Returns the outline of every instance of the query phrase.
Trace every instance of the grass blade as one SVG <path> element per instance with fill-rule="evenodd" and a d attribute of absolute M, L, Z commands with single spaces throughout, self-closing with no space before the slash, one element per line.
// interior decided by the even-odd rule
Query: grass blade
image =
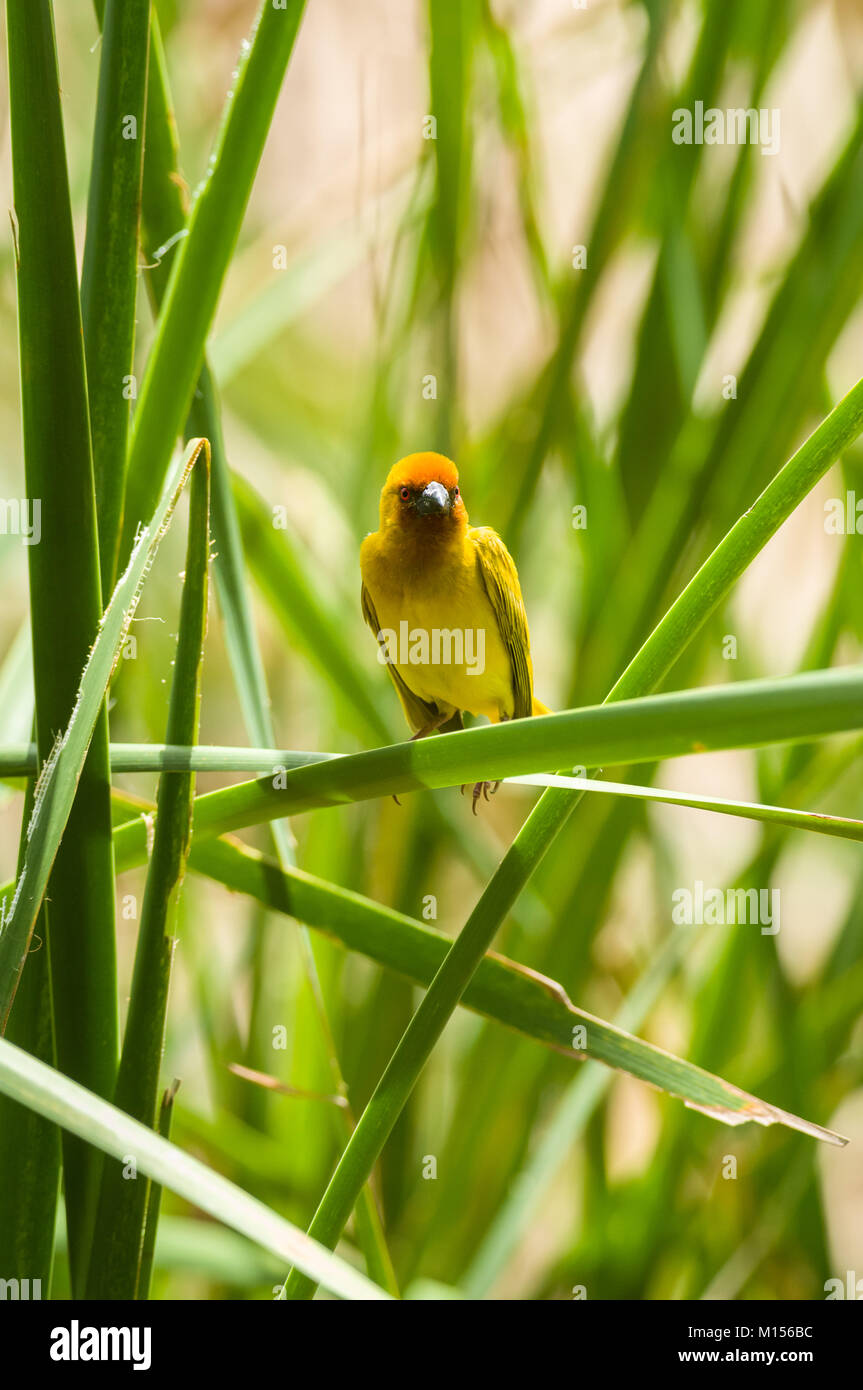
<path fill-rule="evenodd" d="M 514 1251 L 548 1185 L 567 1158 L 613 1080 L 609 1072 L 597 1066 L 587 1066 L 569 1086 L 555 1108 L 539 1144 L 513 1185 L 465 1272 L 461 1285 L 467 1297 L 478 1299 L 487 1296 L 494 1281 Z M 645 970 L 628 996 L 616 1019 L 617 1026 L 629 1028 L 640 1026 L 676 967 L 685 941 L 685 933 L 677 933 L 668 940 L 659 954 Z"/>
<path fill-rule="evenodd" d="M 429 248 L 436 281 L 440 319 L 437 347 L 443 384 L 442 397 L 437 423 L 435 448 L 453 453 L 459 381 L 458 336 L 456 325 L 456 292 L 470 182 L 471 141 L 467 138 L 473 61 L 479 35 L 480 8 L 477 0 L 464 0 L 454 7 L 445 0 L 428 0 L 430 40 L 429 79 L 431 109 L 437 126 L 433 146 L 436 165 L 436 194 L 427 223 Z"/>
<path fill-rule="evenodd" d="M 40 541 L 28 548 L 37 738 L 42 763 L 49 759 L 56 734 L 69 721 L 82 668 L 97 632 L 102 607 L 92 458 L 75 244 L 69 192 L 52 10 L 48 0 L 7 0 L 13 187 L 16 223 L 19 344 L 26 487 L 33 509 L 40 508 Z M 25 896 L 0 945 L 0 1019 L 5 1023 L 15 983 L 53 862 L 46 921 L 58 1066 L 102 1095 L 112 1094 L 117 1062 L 117 1010 L 107 717 L 99 696 L 69 796 L 33 900 Z M 75 1288 L 82 1283 L 100 1156 L 63 1138 L 70 1261 Z M 29 891 L 31 881 L 26 863 L 19 882 Z M 90 753 L 82 772 L 83 753 L 90 744 Z"/>
<path fill-rule="evenodd" d="M 656 100 L 657 66 L 668 18 L 667 7 L 650 0 L 645 3 L 649 26 L 641 68 L 632 89 L 608 175 L 585 243 L 589 248 L 587 269 L 569 272 L 569 281 L 561 297 L 557 342 L 536 386 L 537 425 L 515 466 L 516 485 L 510 489 L 512 499 L 500 527 L 514 553 L 518 550 L 521 534 L 545 459 L 555 442 L 556 422 L 561 418 L 563 401 L 569 396 L 573 363 L 596 289 L 624 230 L 626 205 L 638 184 L 639 166 L 655 154 L 658 141 L 651 146 L 644 134 L 653 128 L 652 109 Z"/>
<path fill-rule="evenodd" d="M 129 1006 L 114 1103 L 144 1124 L 154 1125 L 165 1032 L 177 903 L 182 886 L 190 842 L 195 773 L 187 771 L 175 776 L 163 775 L 159 784 L 154 839 L 141 916 Z M 167 731 L 168 739 L 193 746 L 197 736 L 200 708 L 201 672 L 207 613 L 209 548 L 209 458 L 205 451 L 204 467 L 193 470 L 186 565 Z M 107 1162 L 103 1169 L 88 1287 L 88 1298 L 147 1298 L 148 1286 L 141 1276 L 149 1194 L 145 1182 L 128 1181 L 122 1164 Z"/>
<path fill-rule="evenodd" d="M 467 1007 L 573 1058 L 573 1029 L 579 1024 L 586 1024 L 584 1054 L 657 1085 L 730 1123 L 737 1112 L 743 1118 L 769 1123 L 776 1121 L 830 1138 L 819 1127 L 778 1112 L 713 1076 L 705 1082 L 706 1072 L 676 1057 L 667 1068 L 668 1055 L 575 1007 L 558 982 L 493 953 L 485 955 L 460 1001 Z M 231 838 L 193 842 L 188 865 L 229 890 L 253 898 L 271 910 L 292 917 L 385 967 L 423 985 L 431 982 L 445 957 L 452 940 L 441 932 L 410 917 L 294 868 L 282 869 L 275 861 Z M 117 797 L 126 806 L 132 805 L 128 797 Z M 718 1112 L 728 1108 L 732 1119 Z"/>
<path fill-rule="evenodd" d="M 138 1285 L 142 1292 L 141 1297 L 149 1297 L 161 1203 L 162 1185 L 151 1181 L 149 1185 L 144 1237 L 143 1241 Z M 159 1109 L 157 1131 L 164 1139 L 170 1139 L 174 1100 L 180 1083 L 176 1080 L 164 1091 Z"/>
<path fill-rule="evenodd" d="M 625 782 L 609 782 L 596 778 L 564 777 L 558 774 L 531 773 L 504 778 L 505 785 L 550 788 L 625 797 L 707 811 L 857 841 L 863 840 L 863 821 L 834 814 L 671 790 Z M 256 770 L 277 765 L 291 769 L 333 760 L 340 755 L 272 749 L 233 749 L 214 747 L 187 747 L 176 745 L 111 745 L 112 766 L 119 772 L 182 771 L 230 772 Z M 35 771 L 35 749 L 31 745 L 25 749 L 0 749 L 0 777 L 18 777 Z M 860 754 L 858 749 L 848 751 L 847 762 Z"/>
<path fill-rule="evenodd" d="M 863 668 L 852 668 L 651 696 L 500 725 L 472 729 L 342 757 L 319 760 L 268 778 L 204 794 L 195 801 L 194 835 L 200 839 L 319 807 L 338 806 L 385 795 L 549 770 L 578 761 L 592 767 L 647 762 L 686 754 L 806 739 L 863 727 Z M 126 867 L 145 853 L 143 827 L 131 824 L 116 831 L 117 864 Z M 578 797 L 579 793 L 550 789 L 541 800 Z"/>
<path fill-rule="evenodd" d="M 76 695 L 70 703 L 73 714 L 40 774 L 29 827 L 27 853 L 0 931 L 0 1019 L 5 1023 L 26 958 L 31 935 L 75 795 L 76 787 L 111 675 L 140 594 L 141 587 L 159 543 L 168 526 L 185 482 L 201 452 L 208 448 L 206 441 L 193 441 L 175 466 L 156 511 L 138 540 L 127 569 L 117 585 L 84 668 Z"/>
<path fill-rule="evenodd" d="M 99 533 L 103 603 L 110 597 L 116 572 L 125 485 L 126 451 L 130 401 L 133 395 L 133 356 L 138 275 L 138 227 L 141 202 L 150 0 L 105 0 L 97 103 L 81 289 L 81 297 Z"/>
<path fill-rule="evenodd" d="M 570 1056 L 598 1060 L 647 1082 L 726 1123 L 781 1123 L 832 1143 L 845 1142 L 832 1132 L 780 1111 L 690 1064 L 574 1006 L 559 983 L 505 958 L 490 953 L 482 960 L 461 1001 L 466 1006 Z M 242 891 L 270 907 L 335 936 L 347 946 L 419 983 L 429 984 L 445 958 L 451 940 L 444 933 L 296 870 L 284 872 L 258 853 L 221 841 L 195 847 L 189 865 L 235 891 Z M 625 1014 L 620 1025 L 635 1026 L 638 1017 Z M 578 1051 L 572 1039 L 580 1029 Z"/>
<path fill-rule="evenodd" d="M 293 1260 L 339 1297 L 353 1299 L 385 1299 L 387 1295 L 350 1266 L 310 1240 L 293 1225 L 211 1169 L 105 1101 L 3 1039 L 0 1039 L 0 1091 L 87 1141 L 115 1159 L 134 1151 L 140 1171 L 203 1211 L 286 1260 Z"/>
<path fill-rule="evenodd" d="M 5 1096 L 0 1096 L 0 1266 L 5 1278 L 39 1280 L 44 1296 L 49 1296 L 53 1263 L 55 1219 L 59 1187 L 61 1154 L 60 1133 L 53 1124 Z M 44 939 L 44 919 L 37 919 L 37 934 L 42 937 L 41 949 L 33 952 L 24 973 L 6 1029 L 8 1039 L 49 1065 L 54 1065 L 55 1054 L 48 954 Z M 34 783 L 30 780 L 25 794 L 19 848 L 19 873 L 26 848 L 26 827 L 31 813 Z"/>
<path fill-rule="evenodd" d="M 510 784 L 557 788 L 589 793 L 597 792 L 615 796 L 631 797 L 659 804 L 665 804 L 704 810 L 765 823 L 863 842 L 863 821 L 839 816 L 778 806 L 676 792 L 628 783 L 610 783 L 597 779 L 568 778 L 557 775 L 529 775 L 507 779 Z"/>
<path fill-rule="evenodd" d="M 274 735 L 265 674 L 253 624 L 240 529 L 234 501 L 215 384 L 205 358 L 187 425 L 187 433 L 210 439 L 212 455 L 212 518 L 217 557 L 215 573 L 220 605 L 224 617 L 229 657 L 247 731 L 253 741 L 274 742 Z M 151 84 L 153 144 L 150 152 L 144 211 L 150 235 L 156 237 L 157 245 L 168 243 L 175 228 L 185 222 L 184 201 L 174 174 L 180 157 L 170 116 L 171 100 L 158 30 Z M 359 1209 L 358 1230 L 370 1273 L 391 1292 L 398 1292 L 371 1190 L 366 1187 Z M 313 954 L 304 929 L 300 928 L 304 963 L 326 1043 L 333 1083 L 339 1093 L 347 1093 L 323 1002 Z M 283 869 L 293 864 L 293 840 L 287 822 L 274 821 L 270 830 L 276 854 Z M 264 964 L 265 925 L 261 922 L 255 930 L 252 954 L 252 998 L 258 997 Z M 161 266 L 156 265 L 149 281 L 151 296 L 159 306 L 166 287 Z M 347 1115 L 336 1118 L 347 1123 L 349 1133 L 353 1118 Z"/>
<path fill-rule="evenodd" d="M 547 790 L 521 829 L 448 954 L 388 1064 L 318 1207 L 309 1231 L 328 1244 L 338 1239 L 372 1163 L 376 1160 L 434 1046 L 505 915 L 577 804 L 578 793 Z M 834 460 L 863 430 L 863 383 L 861 379 L 813 433 L 711 555 L 633 659 L 608 696 L 612 703 L 653 690 L 743 571 Z M 315 1290 L 307 1278 L 293 1270 L 286 1283 L 286 1297 L 310 1298 Z M 314 767 L 292 775 L 315 774 Z"/>
<path fill-rule="evenodd" d="M 263 3 L 251 46 L 246 45 L 207 176 L 190 212 L 187 235 L 179 241 L 133 425 L 129 456 L 127 504 L 122 556 L 130 549 L 137 525 L 151 513 L 173 448 L 187 416 L 226 269 L 235 246 L 251 188 L 304 9 L 304 0 L 286 0 L 285 9 Z"/>

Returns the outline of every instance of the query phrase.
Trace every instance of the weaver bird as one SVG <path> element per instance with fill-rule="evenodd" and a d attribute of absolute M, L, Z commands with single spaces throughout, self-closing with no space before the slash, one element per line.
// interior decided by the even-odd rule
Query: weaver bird
<path fill-rule="evenodd" d="M 488 718 L 492 723 L 550 712 L 534 695 L 528 624 L 516 567 L 502 539 L 490 527 L 470 527 L 454 464 L 441 454 L 425 452 L 410 455 L 393 466 L 380 493 L 380 529 L 365 538 L 360 553 L 363 616 L 377 639 L 414 738 L 462 727 L 462 711 Z M 481 793 L 485 798 L 499 785 L 479 782 L 473 790 L 473 813 Z"/>

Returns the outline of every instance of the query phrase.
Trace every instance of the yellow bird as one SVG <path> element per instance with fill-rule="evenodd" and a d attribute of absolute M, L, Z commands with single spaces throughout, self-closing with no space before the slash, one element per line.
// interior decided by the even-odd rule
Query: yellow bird
<path fill-rule="evenodd" d="M 380 494 L 380 529 L 365 538 L 360 553 L 363 617 L 379 642 L 379 656 L 387 665 L 414 738 L 462 727 L 462 710 L 496 722 L 550 712 L 534 695 L 528 624 L 516 567 L 502 539 L 489 527 L 470 527 L 454 464 L 442 454 L 425 452 L 410 455 L 393 466 Z M 497 788 L 478 782 L 473 793 L 473 812 L 479 796 Z"/>

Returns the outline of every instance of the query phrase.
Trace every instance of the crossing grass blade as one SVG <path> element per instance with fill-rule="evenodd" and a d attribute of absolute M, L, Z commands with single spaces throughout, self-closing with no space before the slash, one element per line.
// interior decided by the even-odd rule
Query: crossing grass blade
<path fill-rule="evenodd" d="M 269 718 L 261 715 L 269 708 L 266 682 L 251 615 L 242 546 L 232 501 L 215 384 L 206 357 L 196 385 L 187 431 L 191 435 L 209 439 L 211 452 L 212 527 L 218 555 L 214 571 L 225 626 L 230 658 L 246 725 L 253 739 L 267 741 L 270 736 Z M 153 55 L 149 73 L 147 140 L 142 216 L 147 252 L 146 281 L 155 314 L 159 314 L 168 287 L 171 250 L 164 250 L 186 228 L 187 210 L 183 184 L 179 174 L 180 156 L 167 70 L 158 23 L 153 17 Z"/>
<path fill-rule="evenodd" d="M 214 578 L 222 622 L 208 639 L 205 708 L 212 748 L 166 730 L 161 662 L 123 661 L 109 732 L 100 714 L 6 1024 L 6 1041 L 103 1101 L 116 1100 L 117 1014 L 111 846 L 139 894 L 153 832 L 184 854 L 192 779 L 204 773 L 181 900 L 182 994 L 165 1030 L 165 1058 L 184 1088 L 157 1121 L 154 1074 L 164 1021 L 164 952 L 153 951 L 151 1026 L 135 1073 L 145 1134 L 113 1129 L 135 1155 L 174 1119 L 165 1161 L 193 1191 L 182 1148 L 267 1206 L 334 1245 L 350 1210 L 349 1258 L 386 1292 L 414 1297 L 568 1298 L 575 1282 L 602 1299 L 821 1297 L 846 1260 L 849 1150 L 835 1148 L 858 1077 L 854 1042 L 863 1006 L 863 886 L 855 867 L 863 817 L 860 518 L 863 473 L 853 352 L 863 273 L 863 108 L 855 65 L 834 63 L 854 29 L 842 6 L 827 30 L 794 1 L 694 0 L 682 25 L 660 0 L 525 16 L 485 0 L 421 6 L 420 26 L 396 23 L 397 53 L 364 54 L 368 17 L 351 20 L 330 101 L 317 102 L 318 11 L 282 83 L 303 4 L 258 0 L 259 29 L 234 76 L 228 32 L 186 6 L 95 0 L 101 47 L 88 8 L 55 6 L 63 81 L 60 101 L 49 0 L 7 0 L 16 214 L 0 250 L 0 350 L 19 271 L 22 391 L 0 389 L 0 419 L 24 409 L 27 488 L 19 488 L 14 440 L 0 469 L 0 650 L 23 616 L 22 561 L 29 561 L 33 612 L 0 666 L 0 804 L 25 876 L 35 781 L 69 719 L 99 619 L 179 443 L 210 440 Z M 378 486 L 396 457 L 436 445 L 455 457 L 474 523 L 495 525 L 519 562 L 539 693 L 558 714 L 408 745 L 397 702 L 357 610 L 357 545 L 376 518 Z M 0 1276 L 41 1280 L 42 1297 L 92 1292 L 113 1222 L 94 1222 L 103 1151 L 0 1085 Z M 271 1298 L 295 1247 L 247 1244 L 262 1207 L 232 1209 L 237 1233 L 195 1211 L 142 1166 L 123 1289 L 168 1297 Z M 719 150 L 670 138 L 675 109 L 732 102 L 755 112 L 782 106 L 783 148 L 770 160 L 756 137 Z M 735 924 L 675 929 L 675 889 L 694 879 L 733 885 Z M 113 385 L 137 370 L 143 383 L 124 537 L 119 529 L 128 403 Z M 137 180 L 144 151 L 140 279 L 154 308 L 132 364 Z M 29 554 L 14 543 L 17 490 L 33 495 L 37 460 L 44 536 Z M 664 791 L 656 759 L 706 749 L 696 791 Z M 740 922 L 740 893 L 782 896 L 782 930 L 776 937 Z M 498 772 L 511 782 L 476 816 L 455 785 Z M 141 112 L 149 8 L 146 139 L 118 142 L 118 119 Z M 146 590 L 166 616 L 179 598 L 160 563 Z M 716 1184 L 717 1162 L 735 1154 L 743 1181 Z M 829 493 L 845 503 L 842 529 L 818 514 Z M 293 1270 L 286 1292 L 308 1297 L 317 1274 Z M 800 123 L 802 80 L 825 119 Z M 60 1229 L 53 1231 L 61 1142 L 66 1161 Z M 0 887 L 2 957 L 15 882 Z M 180 102 L 183 164 L 167 76 L 169 63 Z M 425 78 L 404 105 L 405 60 Z M 433 1153 L 437 1182 L 418 1181 L 419 1158 Z M 800 883 L 825 889 L 808 917 Z M 239 1079 L 250 1072 L 271 1076 L 277 1093 Z M 346 1104 L 372 1098 L 357 1127 Z M 187 817 L 170 837 L 172 797 Z M 151 655 L 171 640 L 153 625 Z"/>
<path fill-rule="evenodd" d="M 569 1056 L 594 1058 L 667 1090 L 694 1106 L 717 1111 L 715 1117 L 730 1123 L 754 1119 L 761 1123 L 779 1122 L 834 1141 L 836 1137 L 750 1097 L 685 1061 L 668 1055 L 575 1008 L 559 983 L 503 957 L 489 953 L 482 961 L 462 998 L 463 1005 Z M 436 929 L 299 870 L 282 868 L 273 860 L 231 838 L 193 843 L 188 865 L 196 872 L 329 936 L 388 969 L 421 984 L 429 985 L 446 954 L 450 939 Z M 574 1029 L 581 1024 L 585 1029 L 583 1049 L 573 1048 Z M 119 795 L 117 805 L 131 807 L 130 798 Z M 141 806 L 149 816 L 153 808 Z"/>
<path fill-rule="evenodd" d="M 654 1085 L 725 1123 L 780 1123 L 832 1143 L 846 1142 L 830 1131 L 778 1110 L 714 1076 L 576 1008 L 558 983 L 497 955 L 486 955 L 463 996 L 462 1004 L 579 1060 L 596 1059 Z M 422 984 L 429 984 L 445 958 L 450 941 L 445 934 L 296 870 L 285 872 L 255 852 L 219 841 L 196 846 L 190 859 L 191 867 L 278 910 L 332 935 L 349 947 Z"/>
<path fill-rule="evenodd" d="M 336 1169 L 309 1228 L 324 1243 L 335 1242 L 348 1219 L 359 1191 L 471 976 L 490 945 L 503 918 L 578 803 L 579 794 L 550 789 L 545 792 L 516 837 L 447 956 L 394 1053 Z M 723 539 L 636 654 L 607 697 L 611 705 L 655 689 L 740 575 L 835 459 L 863 431 L 863 379 L 840 402 Z M 285 1282 L 287 1298 L 312 1298 L 315 1287 L 306 1277 L 294 1270 Z M 292 774 L 301 777 L 315 774 L 315 767 Z"/>
<path fill-rule="evenodd" d="M 154 1126 L 165 1033 L 177 904 L 182 887 L 191 836 L 191 812 L 195 780 L 193 771 L 164 776 L 160 779 L 153 842 L 139 928 L 132 985 L 114 1100 L 115 1104 L 145 1125 Z M 171 741 L 192 746 L 197 738 L 200 709 L 202 660 L 207 618 L 209 550 L 209 448 L 204 449 L 202 464 L 192 472 L 188 542 L 177 644 L 166 737 Z M 127 1181 L 123 1164 L 108 1162 L 103 1167 L 88 1284 L 89 1298 L 147 1298 L 149 1285 L 143 1266 L 150 1191 L 144 1181 Z M 149 1232 L 150 1250 L 156 1234 Z"/>
<path fill-rule="evenodd" d="M 236 82 L 229 98 L 217 144 L 205 180 L 193 203 L 185 236 L 178 242 L 134 421 L 129 451 L 127 501 L 121 557 L 130 549 L 137 525 L 151 513 L 173 448 L 187 416 L 224 277 L 233 252 L 274 109 L 303 14 L 305 0 L 287 0 L 284 8 L 265 3 L 261 7 L 251 44 L 241 56 Z"/>
<path fill-rule="evenodd" d="M 620 668 L 618 663 L 649 628 L 651 611 L 669 591 L 692 532 L 701 522 L 710 541 L 715 539 L 749 497 L 753 478 L 759 487 L 806 425 L 809 402 L 799 383 L 822 380 L 829 348 L 851 307 L 863 268 L 863 115 L 857 120 L 840 158 L 815 201 L 804 237 L 774 298 L 740 380 L 738 395 L 709 427 L 699 417 L 689 417 L 682 426 L 655 489 L 640 516 L 634 534 L 609 585 L 592 628 L 592 641 L 583 659 L 579 680 L 580 698 L 593 699 Z M 817 332 L 800 332 L 817 302 Z M 645 354 L 655 356 L 655 343 L 647 333 Z"/>
<path fill-rule="evenodd" d="M 381 796 L 490 779 L 494 780 L 576 764 L 595 767 L 644 762 L 694 753 L 796 741 L 859 729 L 863 723 L 863 669 L 853 667 L 774 680 L 753 681 L 687 692 L 676 692 L 459 732 L 342 757 L 315 761 L 286 772 L 274 767 L 271 777 L 207 793 L 195 799 L 194 834 L 200 839 L 320 807 L 334 807 Z M 138 861 L 144 850 L 144 829 L 131 823 L 116 832 L 115 851 L 119 867 Z M 577 798 L 581 793 L 550 789 L 543 797 Z"/>
<path fill-rule="evenodd" d="M 185 430 L 189 436 L 200 435 L 210 440 L 212 468 L 212 520 L 216 554 L 215 576 L 231 666 L 247 732 L 252 741 L 273 742 L 274 735 L 269 694 L 253 621 L 242 539 L 232 488 L 215 381 L 205 357 Z M 167 286 L 159 251 L 185 222 L 184 198 L 175 173 L 180 159 L 175 127 L 170 118 L 172 102 L 157 26 L 151 83 L 152 117 L 147 127 L 154 136 L 149 156 L 143 213 L 155 259 L 148 283 L 155 308 L 160 308 Z M 358 1220 L 360 1238 L 370 1273 L 393 1294 L 398 1290 L 372 1193 L 367 1187 L 360 1204 Z M 333 1085 L 340 1094 L 346 1091 L 323 1000 L 311 946 L 300 928 L 305 967 L 327 1048 Z M 293 837 L 286 821 L 273 821 L 269 829 L 275 852 L 283 869 L 293 864 Z M 259 995 L 264 967 L 265 923 L 256 927 L 252 955 L 252 993 Z M 350 1129 L 352 1117 L 348 1114 L 335 1117 Z"/>
<path fill-rule="evenodd" d="M 133 1151 L 140 1171 L 208 1214 L 285 1260 L 295 1261 L 333 1293 L 348 1299 L 385 1299 L 389 1296 L 350 1266 L 309 1239 L 292 1224 L 211 1169 L 121 1111 L 4 1039 L 0 1039 L 0 1091 L 85 1140 L 116 1160 Z"/>
<path fill-rule="evenodd" d="M 27 850 L 21 872 L 6 908 L 0 935 L 0 1018 L 5 1024 L 26 958 L 35 922 L 75 796 L 76 788 L 114 666 L 139 599 L 141 588 L 161 539 L 170 523 L 180 494 L 200 454 L 209 448 L 205 440 L 192 441 L 169 475 L 168 484 L 147 527 L 142 532 L 100 624 L 98 634 L 86 662 L 71 706 L 73 714 L 39 774 L 27 836 Z"/>
<path fill-rule="evenodd" d="M 706 811 L 856 841 L 863 840 L 863 821 L 834 814 L 639 785 L 631 782 L 612 782 L 597 778 L 566 777 L 556 774 L 532 773 L 505 777 L 504 784 L 512 787 L 555 788 L 583 793 L 623 797 Z M 287 771 L 337 759 L 343 755 L 308 753 L 273 748 L 243 749 L 148 744 L 144 745 L 111 745 L 112 765 L 117 772 L 231 772 L 257 770 L 278 765 Z M 0 750 L 0 776 L 7 778 L 23 777 L 35 770 L 36 757 L 33 745 Z M 849 763 L 862 752 L 858 745 L 845 751 Z"/>
<path fill-rule="evenodd" d="M 48 764 L 56 734 L 69 722 L 82 669 L 96 635 L 102 608 L 95 497 L 76 255 L 52 11 L 49 0 L 6 0 L 18 306 L 19 356 L 26 490 L 34 510 L 40 508 L 39 543 L 28 547 L 28 559 L 37 739 L 41 763 Z M 45 916 L 58 1066 L 104 1096 L 112 1092 L 117 1060 L 117 1003 L 107 715 L 99 695 L 60 825 L 37 883 L 37 898 L 28 901 L 34 857 L 29 849 L 20 881 L 24 895 L 0 945 L 0 1025 L 6 1022 L 15 983 L 52 864 L 50 903 Z M 64 1136 L 64 1162 L 72 1285 L 81 1288 L 100 1156 Z M 37 798 L 35 815 L 46 810 Z"/>

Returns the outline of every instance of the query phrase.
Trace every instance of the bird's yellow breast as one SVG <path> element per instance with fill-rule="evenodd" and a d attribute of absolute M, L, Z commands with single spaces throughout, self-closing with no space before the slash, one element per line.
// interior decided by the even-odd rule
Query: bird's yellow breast
<path fill-rule="evenodd" d="M 514 702 L 511 662 L 483 585 L 468 533 L 454 538 L 453 543 L 419 553 L 399 536 L 389 537 L 379 532 L 367 537 L 361 549 L 361 571 L 382 631 L 386 632 L 393 663 L 407 686 L 421 699 L 487 717 L 494 722 L 513 716 Z"/>

